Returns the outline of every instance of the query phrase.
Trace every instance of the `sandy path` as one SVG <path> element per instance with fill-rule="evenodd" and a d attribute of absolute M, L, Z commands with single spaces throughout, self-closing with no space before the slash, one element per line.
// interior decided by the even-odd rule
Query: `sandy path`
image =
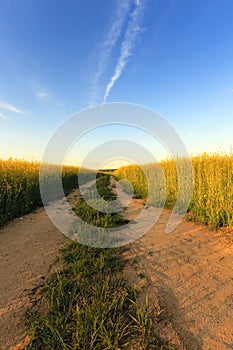
<path fill-rule="evenodd" d="M 169 318 L 171 326 L 167 327 L 167 334 L 162 326 L 164 337 L 177 345 L 177 349 L 198 350 L 220 350 L 233 349 L 233 244 L 225 240 L 224 234 L 216 233 L 203 226 L 199 226 L 189 222 L 184 222 L 171 234 L 164 233 L 170 212 L 165 209 L 157 224 L 144 236 L 138 240 L 128 245 L 124 254 L 129 260 L 126 273 L 132 283 L 138 282 L 143 294 L 149 295 L 151 305 L 159 303 L 164 308 L 165 324 Z M 24 314 L 29 302 L 28 292 L 36 285 L 44 280 L 50 272 L 50 268 L 60 249 L 69 240 L 59 232 L 50 221 L 44 209 L 41 208 L 21 219 L 16 219 L 0 230 L 0 267 L 1 271 L 0 300 L 0 350 L 19 349 L 18 345 L 25 337 L 26 331 L 23 325 Z M 129 219 L 135 219 L 143 206 L 143 201 L 134 199 L 125 212 L 125 216 Z"/>
<path fill-rule="evenodd" d="M 0 350 L 17 350 L 22 348 L 24 343 L 27 332 L 24 325 L 25 312 L 30 303 L 30 299 L 29 294 L 33 288 L 44 281 L 52 271 L 59 267 L 57 266 L 52 266 L 61 249 L 70 240 L 61 233 L 53 224 L 50 220 L 46 212 L 42 207 L 32 213 L 13 220 L 4 227 L 0 229 L 0 271 L 1 275 L 0 292 Z M 62 210 L 65 210 L 67 206 L 65 200 L 58 200 L 51 204 L 55 213 L 59 215 Z M 79 190 L 74 190 L 68 197 L 71 204 L 76 202 L 79 195 Z M 69 223 L 69 218 L 65 211 L 67 222 Z M 85 188 L 92 185 L 90 181 L 89 185 L 83 186 Z"/>
<path fill-rule="evenodd" d="M 176 345 L 178 349 L 197 350 L 222 350 L 233 349 L 233 243 L 226 240 L 226 236 L 222 233 L 216 233 L 206 227 L 189 222 L 183 222 L 173 233 L 167 234 L 165 228 L 170 214 L 169 210 L 164 210 L 157 224 L 140 239 L 129 245 L 124 256 L 130 260 L 125 273 L 132 283 L 138 282 L 143 294 L 149 295 L 150 303 L 155 306 L 159 303 L 164 309 L 165 320 L 162 324 L 167 324 L 168 318 L 172 326 L 163 336 Z M 133 200 L 124 214 L 128 219 L 134 219 L 142 207 L 142 200 Z"/>
<path fill-rule="evenodd" d="M 40 208 L 34 212 L 25 216 L 21 219 L 16 219 L 0 230 L 0 268 L 1 272 L 0 299 L 0 350 L 18 349 L 20 343 L 25 337 L 25 327 L 23 326 L 24 314 L 29 304 L 29 298 L 28 293 L 39 283 L 43 282 L 44 278 L 48 276 L 51 265 L 54 261 L 60 249 L 68 240 L 68 239 L 59 232 L 50 221 L 44 209 Z"/>

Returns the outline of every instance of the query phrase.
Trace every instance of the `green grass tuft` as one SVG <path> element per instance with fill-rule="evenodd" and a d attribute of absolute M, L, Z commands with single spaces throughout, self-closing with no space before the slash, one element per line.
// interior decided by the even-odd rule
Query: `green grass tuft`
<path fill-rule="evenodd" d="M 122 273 L 125 263 L 121 256 L 121 248 L 102 249 L 90 247 L 72 242 L 63 249 L 60 258 L 63 264 L 62 270 L 52 275 L 46 283 L 37 289 L 37 301 L 33 308 L 27 312 L 27 323 L 30 328 L 30 341 L 24 350 L 106 350 L 129 349 L 171 349 L 159 344 L 158 340 L 152 337 L 152 320 L 149 310 L 148 298 L 143 306 L 138 301 L 135 288 L 128 285 L 127 281 L 123 278 Z M 81 218 L 96 223 L 97 214 L 92 212 L 85 206 L 85 202 L 81 200 L 77 205 L 77 210 Z M 100 180 L 98 186 L 99 194 L 104 194 L 108 199 L 112 199 L 109 188 L 102 190 L 109 183 L 109 179 Z M 116 224 L 117 216 L 105 214 L 99 216 L 109 225 Z"/>

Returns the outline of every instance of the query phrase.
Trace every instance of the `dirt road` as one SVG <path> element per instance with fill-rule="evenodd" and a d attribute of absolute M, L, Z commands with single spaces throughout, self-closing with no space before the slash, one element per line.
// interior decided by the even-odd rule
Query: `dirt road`
<path fill-rule="evenodd" d="M 197 350 L 224 350 L 233 349 L 233 244 L 225 239 L 225 234 L 215 233 L 206 227 L 187 222 L 183 222 L 173 233 L 169 234 L 164 231 L 170 212 L 165 209 L 157 224 L 144 236 L 138 240 L 128 245 L 124 254 L 129 260 L 125 273 L 133 283 L 138 283 L 144 295 L 148 293 L 151 305 L 159 303 L 164 310 L 162 323 L 167 323 L 169 318 L 171 327 L 167 325 L 167 331 L 162 327 L 162 335 L 176 345 L 178 349 Z M 20 219 L 16 219 L 0 230 L 0 265 L 1 271 L 0 298 L 0 350 L 21 349 L 19 345 L 25 339 L 26 331 L 23 325 L 24 313 L 29 303 L 28 292 L 38 283 L 42 282 L 50 272 L 50 267 L 58 254 L 60 248 L 69 240 L 59 232 L 50 221 L 45 212 L 42 208 Z M 129 219 L 135 219 L 142 208 L 142 201 L 134 199 L 130 204 L 124 215 Z"/>
<path fill-rule="evenodd" d="M 169 234 L 165 232 L 166 225 L 171 212 L 165 209 L 158 222 L 145 236 L 129 245 L 124 255 L 130 260 L 125 273 L 132 283 L 138 283 L 141 287 L 143 295 L 149 295 L 150 303 L 164 308 L 162 332 L 163 337 L 170 340 L 178 349 L 197 350 L 228 350 L 233 349 L 233 244 L 229 241 L 224 233 L 217 233 L 206 227 L 189 222 L 183 222 L 174 232 Z M 142 200 L 134 200 L 125 212 L 125 216 L 129 219 L 135 219 L 142 206 Z M 170 324 L 164 334 L 164 326 Z"/>
<path fill-rule="evenodd" d="M 16 219 L 0 230 L 0 267 L 1 273 L 0 296 L 0 350 L 18 349 L 20 344 L 24 340 L 26 331 L 24 325 L 24 314 L 29 304 L 29 298 L 28 293 L 39 283 L 43 282 L 44 278 L 48 276 L 51 265 L 54 261 L 60 248 L 69 240 L 59 232 L 53 225 L 49 219 L 44 209 L 40 208 L 34 212 L 21 218 Z"/>

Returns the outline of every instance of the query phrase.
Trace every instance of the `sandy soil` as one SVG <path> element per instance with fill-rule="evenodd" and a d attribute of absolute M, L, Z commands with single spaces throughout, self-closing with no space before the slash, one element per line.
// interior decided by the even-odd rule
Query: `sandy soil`
<path fill-rule="evenodd" d="M 183 222 L 174 232 L 169 234 L 165 232 L 166 225 L 171 212 L 164 210 L 157 224 L 140 239 L 128 245 L 124 255 L 129 261 L 125 273 L 130 282 L 138 285 L 142 297 L 148 294 L 151 308 L 161 313 L 157 327 L 157 332 L 163 339 L 168 340 L 178 349 L 195 350 L 222 350 L 233 349 L 233 245 L 229 238 L 230 232 L 221 231 L 217 233 L 204 226 L 195 224 L 191 222 Z M 135 219 L 143 205 L 143 200 L 133 200 L 123 215 L 129 219 Z"/>
<path fill-rule="evenodd" d="M 44 209 L 40 208 L 34 212 L 21 218 L 16 219 L 0 230 L 0 258 L 1 278 L 0 293 L 1 297 L 0 302 L 0 349 L 19 349 L 20 347 L 15 345 L 20 344 L 25 337 L 24 314 L 27 308 L 30 304 L 30 299 L 28 294 L 37 284 L 42 282 L 49 274 L 51 265 L 54 261 L 60 248 L 69 240 L 59 232 L 50 221 Z"/>
<path fill-rule="evenodd" d="M 149 294 L 150 304 L 161 312 L 159 325 L 157 331 L 163 339 L 169 339 L 178 349 L 195 350 L 220 350 L 233 349 L 233 245 L 224 233 L 216 233 L 205 227 L 189 222 L 184 222 L 171 234 L 165 233 L 165 228 L 170 212 L 165 209 L 158 222 L 148 233 L 138 240 L 127 245 L 124 254 L 128 261 L 125 273 L 132 283 L 136 283 L 139 287 L 142 297 Z M 0 301 L 0 350 L 20 349 L 25 341 L 26 331 L 23 322 L 25 311 L 29 304 L 29 294 L 33 287 L 44 280 L 51 272 L 51 267 L 59 251 L 68 241 L 52 224 L 44 210 L 40 208 L 34 212 L 21 218 L 14 220 L 0 230 L 0 266 L 1 270 Z M 124 215 L 129 219 L 135 219 L 143 206 L 143 201 L 135 199 L 130 203 Z"/>
<path fill-rule="evenodd" d="M 19 218 L 15 219 L 0 229 L 0 269 L 1 273 L 0 294 L 0 350 L 17 350 L 22 349 L 27 340 L 26 336 L 27 332 L 24 323 L 25 313 L 30 304 L 30 293 L 34 287 L 41 283 L 53 272 L 60 267 L 54 264 L 56 258 L 59 254 L 60 249 L 66 245 L 70 240 L 57 229 L 50 220 L 46 212 L 42 207 L 32 213 Z M 67 204 L 62 200 L 52 202 L 54 208 L 54 212 L 60 210 Z M 75 203 L 80 192 L 77 190 L 68 196 L 70 204 Z M 69 216 L 66 220 L 69 221 Z"/>

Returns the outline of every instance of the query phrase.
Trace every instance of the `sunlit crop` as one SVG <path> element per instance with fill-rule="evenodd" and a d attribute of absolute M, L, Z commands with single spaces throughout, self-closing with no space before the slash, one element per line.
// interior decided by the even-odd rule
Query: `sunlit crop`
<path fill-rule="evenodd" d="M 194 190 L 190 205 L 188 210 L 192 213 L 192 218 L 205 224 L 209 224 L 215 228 L 222 226 L 228 226 L 233 227 L 233 154 L 228 155 L 216 154 L 209 154 L 205 153 L 198 156 L 191 157 L 194 180 L 193 186 Z M 119 179 L 127 179 L 133 184 L 135 195 L 139 197 L 147 198 L 148 180 L 152 187 L 148 200 L 152 205 L 159 206 L 164 202 L 164 186 L 162 185 L 165 177 L 166 185 L 165 207 L 171 208 L 176 204 L 178 189 L 178 179 L 176 165 L 175 161 L 171 160 L 166 160 L 156 164 L 151 164 L 140 167 L 135 165 L 123 167 L 115 171 L 114 175 Z M 185 159 L 180 159 L 181 164 L 185 168 Z"/>
<path fill-rule="evenodd" d="M 39 176 L 40 162 L 30 162 L 22 160 L 12 160 L 14 159 L 4 160 L 0 160 L 0 226 L 2 225 L 11 219 L 18 216 L 23 215 L 42 205 L 39 186 Z M 59 166 L 46 164 L 43 168 L 44 169 L 42 181 L 46 181 L 48 184 L 48 197 L 51 199 L 55 199 L 56 195 L 56 191 L 57 179 L 60 175 L 61 170 Z M 78 186 L 78 176 L 77 176 L 79 168 L 68 166 L 64 166 L 62 170 L 62 180 L 64 192 L 67 193 L 72 189 Z M 51 193 L 53 193 L 53 198 L 51 197 Z"/>

